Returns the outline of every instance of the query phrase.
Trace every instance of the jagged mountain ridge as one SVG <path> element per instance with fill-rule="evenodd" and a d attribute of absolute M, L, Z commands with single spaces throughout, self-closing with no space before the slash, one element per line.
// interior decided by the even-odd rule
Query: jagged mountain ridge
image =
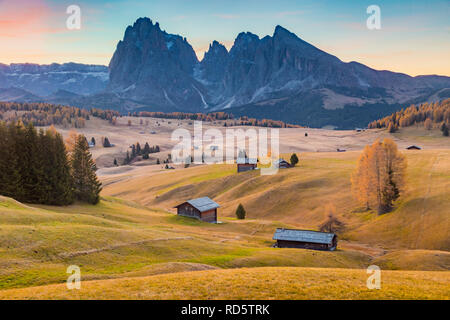
<path fill-rule="evenodd" d="M 186 38 L 166 32 L 148 18 L 139 18 L 133 25 L 127 27 L 123 39 L 119 42 L 109 65 L 109 82 L 107 67 L 72 64 L 40 66 L 25 64 L 19 72 L 14 71 L 18 67 L 0 65 L 0 88 L 11 88 L 2 95 L 28 100 L 38 96 L 41 101 L 68 103 L 81 107 L 91 106 L 117 109 L 123 112 L 139 110 L 201 112 L 224 110 L 237 115 L 249 115 L 254 117 L 278 119 L 309 126 L 333 125 L 340 128 L 365 125 L 375 117 L 380 117 L 410 103 L 440 100 L 449 97 L 450 78 L 442 76 L 412 76 L 388 71 L 377 71 L 357 62 L 346 63 L 306 42 L 293 33 L 280 26 L 275 27 L 273 35 L 261 38 L 250 32 L 243 32 L 238 35 L 229 51 L 217 41 L 212 42 L 203 58 L 200 62 Z M 30 92 L 17 92 L 16 88 Z M 349 120 L 346 124 L 342 126 L 343 120 Z M 57 79 L 56 83 L 47 79 Z"/>
<path fill-rule="evenodd" d="M 427 97 L 444 88 L 450 87 L 450 78 L 433 76 L 412 77 L 405 74 L 375 70 L 356 62 L 346 63 L 306 42 L 281 26 L 277 26 L 272 36 L 261 38 L 249 32 L 243 32 L 238 35 L 230 51 L 217 41 L 213 41 L 201 62 L 197 61 L 194 51 L 187 41 L 179 36 L 171 35 L 161 30 L 158 23 L 153 24 L 149 18 L 141 18 L 126 30 L 124 38 L 119 44 L 110 65 L 111 76 L 110 89 L 121 97 L 155 106 L 162 111 L 176 109 L 182 111 L 210 111 L 250 105 L 269 104 L 283 100 L 291 100 L 297 96 L 307 93 L 317 95 L 321 101 L 321 107 L 329 110 L 342 108 L 347 105 L 356 106 L 379 103 L 393 105 Z M 176 39 L 176 45 L 168 46 L 168 37 Z"/>

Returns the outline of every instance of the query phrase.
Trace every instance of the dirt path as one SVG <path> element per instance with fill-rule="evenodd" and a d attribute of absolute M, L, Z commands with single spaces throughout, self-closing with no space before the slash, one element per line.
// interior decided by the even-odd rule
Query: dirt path
<path fill-rule="evenodd" d="M 133 245 L 139 245 L 151 242 L 161 241 L 180 240 L 187 240 L 194 239 L 191 237 L 175 237 L 173 238 L 162 238 L 150 239 L 133 242 L 123 243 L 115 245 L 113 245 L 101 248 L 85 250 L 66 253 L 65 253 L 58 255 L 62 258 L 68 258 L 100 252 Z"/>

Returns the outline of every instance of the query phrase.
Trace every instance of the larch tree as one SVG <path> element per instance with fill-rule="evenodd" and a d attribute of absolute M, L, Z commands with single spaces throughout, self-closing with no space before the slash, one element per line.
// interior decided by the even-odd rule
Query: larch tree
<path fill-rule="evenodd" d="M 369 154 L 370 146 L 365 146 L 365 147 L 358 160 L 356 169 L 351 176 L 352 188 L 352 192 L 355 198 L 366 207 L 366 211 L 370 209 L 370 201 L 369 203 L 370 195 L 369 172 L 368 170 L 369 166 Z"/>
<path fill-rule="evenodd" d="M 433 126 L 432 120 L 429 118 L 427 118 L 424 123 L 424 127 L 428 130 L 431 130 Z"/>
<path fill-rule="evenodd" d="M 345 224 L 337 218 L 336 213 L 336 209 L 334 205 L 332 204 L 328 204 L 325 208 L 325 212 L 327 216 L 326 220 L 319 226 L 319 230 L 322 232 L 336 233 L 340 233 L 344 230 L 345 226 Z"/>
<path fill-rule="evenodd" d="M 393 140 L 385 138 L 381 143 L 378 139 L 370 146 L 366 146 L 358 161 L 357 166 L 351 177 L 352 186 L 352 190 L 355 197 L 361 204 L 365 205 L 366 209 L 372 208 L 376 208 L 379 214 L 385 213 L 391 211 L 394 203 L 400 196 L 405 187 L 405 178 L 406 162 L 405 158 L 398 150 L 397 146 Z"/>

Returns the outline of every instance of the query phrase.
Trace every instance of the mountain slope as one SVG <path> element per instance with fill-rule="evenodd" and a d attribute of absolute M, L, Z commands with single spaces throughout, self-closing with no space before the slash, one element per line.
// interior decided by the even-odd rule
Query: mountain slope
<path fill-rule="evenodd" d="M 203 86 L 192 77 L 194 68 L 198 61 L 194 51 L 186 39 L 176 35 L 169 34 L 161 30 L 158 23 L 153 24 L 149 18 L 140 18 L 134 24 L 126 29 L 123 40 L 119 42 L 110 63 L 110 77 L 109 90 L 117 94 L 122 98 L 132 99 L 154 105 L 167 110 L 178 110 L 191 111 L 198 110 L 202 104 Z"/>
<path fill-rule="evenodd" d="M 110 64 L 111 78 L 109 89 L 122 98 L 146 104 L 154 110 L 167 111 L 178 110 L 200 112 L 216 110 L 228 110 L 237 115 L 249 115 L 259 118 L 264 117 L 283 120 L 305 125 L 316 126 L 332 125 L 342 128 L 366 125 L 370 120 L 396 110 L 403 104 L 442 99 L 449 91 L 445 89 L 450 87 L 450 77 L 424 76 L 412 77 L 405 74 L 375 70 L 356 62 L 346 63 L 306 42 L 281 26 L 277 26 L 272 36 L 261 38 L 249 32 L 239 33 L 229 53 L 223 45 L 216 41 L 211 44 L 202 61 L 198 62 L 192 48 L 187 41 L 179 36 L 168 34 L 147 18 L 140 18 L 126 30 L 124 38 L 118 45 Z M 351 115 L 352 120 L 342 125 L 342 113 Z"/>
<path fill-rule="evenodd" d="M 104 90 L 109 79 L 109 75 L 107 67 L 98 65 L 89 65 L 73 63 L 41 65 L 25 63 L 23 64 L 14 64 L 8 65 L 0 64 L 0 88 L 16 87 L 28 91 L 34 95 L 44 97 L 48 96 L 55 93 L 59 90 L 64 90 L 81 95 L 87 95 Z"/>
<path fill-rule="evenodd" d="M 111 59 L 109 67 L 74 64 L 54 64 L 43 66 L 28 64 L 0 65 L 0 88 L 16 87 L 28 91 L 44 100 L 68 103 L 81 107 L 94 106 L 117 109 L 124 112 L 135 110 L 201 112 L 224 110 L 237 116 L 246 115 L 257 118 L 269 118 L 312 127 L 332 126 L 341 129 L 365 126 L 371 121 L 384 116 L 412 103 L 436 101 L 450 97 L 450 77 L 432 75 L 412 77 L 406 74 L 375 70 L 357 62 L 346 62 L 306 42 L 293 33 L 277 25 L 273 34 L 260 38 L 250 32 L 240 32 L 229 51 L 217 41 L 212 42 L 202 61 L 198 61 L 194 51 L 186 38 L 166 32 L 148 18 L 139 18 L 132 26 L 128 26 Z M 79 95 L 78 97 L 61 94 L 58 89 Z"/>

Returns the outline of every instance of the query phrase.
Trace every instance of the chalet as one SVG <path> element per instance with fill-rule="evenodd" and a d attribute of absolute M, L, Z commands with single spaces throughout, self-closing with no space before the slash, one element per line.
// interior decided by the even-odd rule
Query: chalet
<path fill-rule="evenodd" d="M 257 159 L 249 158 L 237 158 L 236 162 L 237 164 L 237 173 L 246 171 L 255 170 L 257 166 Z"/>
<path fill-rule="evenodd" d="M 275 160 L 274 166 L 281 169 L 284 168 L 290 168 L 291 166 L 291 164 L 285 160 L 281 158 L 276 161 Z"/>
<path fill-rule="evenodd" d="M 412 145 L 406 148 L 408 150 L 421 150 L 421 147 L 414 145 Z"/>
<path fill-rule="evenodd" d="M 208 197 L 200 198 L 189 200 L 176 206 L 178 215 L 195 218 L 203 221 L 213 223 L 217 223 L 217 210 L 220 206 L 215 202 Z"/>
<path fill-rule="evenodd" d="M 308 249 L 323 250 L 334 251 L 337 247 L 337 236 L 333 233 L 322 232 L 307 230 L 286 229 L 278 227 L 273 237 L 274 240 L 277 240 L 276 247 L 281 248 L 301 248 Z"/>

